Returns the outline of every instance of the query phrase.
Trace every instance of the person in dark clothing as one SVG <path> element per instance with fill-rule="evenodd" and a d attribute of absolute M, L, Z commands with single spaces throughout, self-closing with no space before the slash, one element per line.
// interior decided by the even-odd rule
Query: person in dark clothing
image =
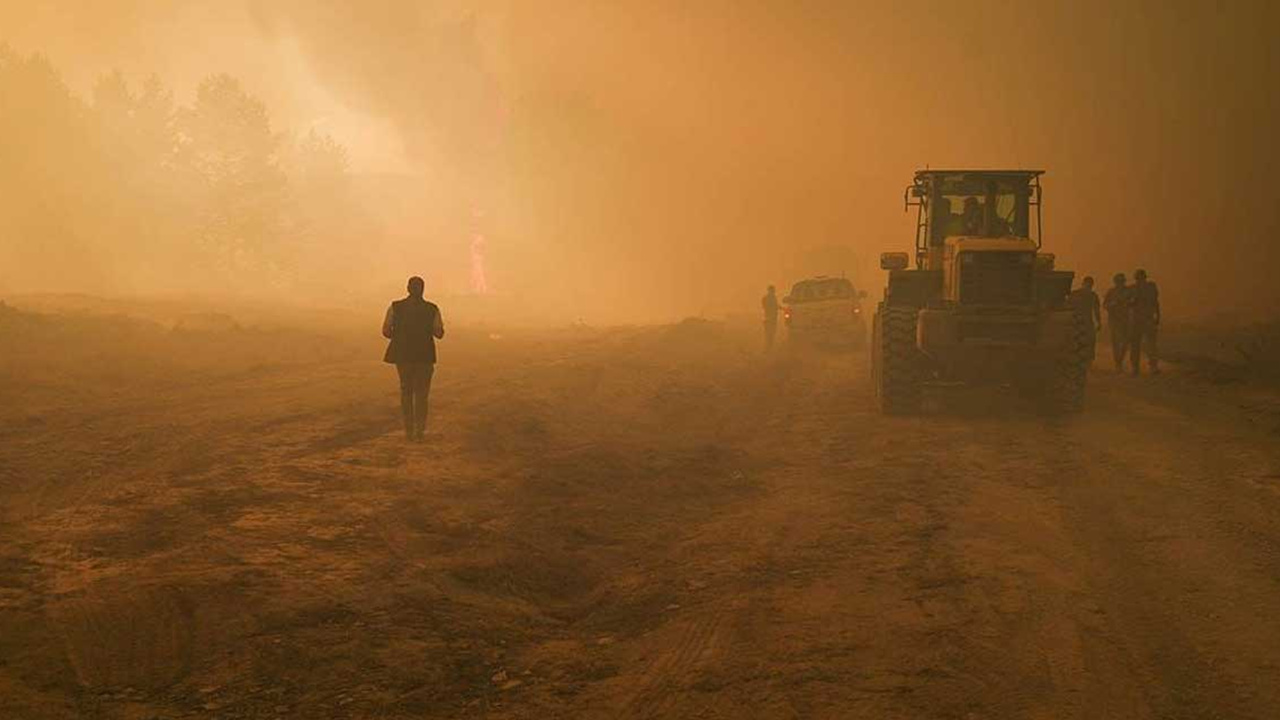
<path fill-rule="evenodd" d="M 1123 371 L 1125 358 L 1130 342 L 1131 290 L 1123 273 L 1117 273 L 1113 278 L 1113 287 L 1108 290 L 1102 303 L 1107 315 L 1107 325 L 1109 330 L 1116 371 Z"/>
<path fill-rule="evenodd" d="M 1092 363 L 1096 352 L 1096 338 L 1101 329 L 1101 316 L 1099 299 L 1094 289 L 1094 277 L 1088 276 L 1082 280 L 1082 286 L 1071 292 L 1069 298 L 1072 307 L 1077 314 L 1089 327 L 1089 362 Z"/>
<path fill-rule="evenodd" d="M 965 199 L 962 212 L 963 232 L 966 235 L 982 235 L 984 222 L 984 209 L 982 203 L 975 197 L 970 196 Z"/>
<path fill-rule="evenodd" d="M 766 294 L 762 299 L 762 306 L 764 317 L 765 348 L 767 352 L 772 349 L 776 335 L 779 306 L 774 285 L 768 285 Z"/>
<path fill-rule="evenodd" d="M 422 278 L 415 276 L 407 281 L 408 296 L 391 303 L 384 318 L 381 334 L 390 340 L 383 361 L 395 365 L 399 376 L 403 419 L 406 438 L 417 443 L 424 440 L 430 387 L 436 360 L 435 340 L 444 337 L 444 328 L 439 307 L 423 298 L 425 284 Z"/>
<path fill-rule="evenodd" d="M 1148 366 L 1152 375 L 1160 374 L 1157 342 L 1158 330 L 1161 317 L 1158 290 L 1154 282 L 1149 282 L 1146 270 L 1138 269 L 1135 273 L 1135 283 L 1131 291 L 1130 306 L 1131 310 L 1130 345 L 1130 358 L 1133 375 L 1138 376 L 1140 372 L 1141 355 L 1145 345 L 1148 358 Z"/>

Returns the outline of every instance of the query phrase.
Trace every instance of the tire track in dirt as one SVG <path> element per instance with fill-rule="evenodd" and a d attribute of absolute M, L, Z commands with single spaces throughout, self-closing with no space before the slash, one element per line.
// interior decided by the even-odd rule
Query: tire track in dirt
<path fill-rule="evenodd" d="M 680 695 L 689 679 L 716 657 L 729 613 L 724 610 L 703 610 L 693 618 L 674 621 L 661 635 L 665 641 L 662 648 L 638 670 L 639 683 L 622 697 L 616 717 L 641 719 L 671 717 L 678 707 Z"/>
<path fill-rule="evenodd" d="M 1029 416 L 1016 426 L 976 419 L 963 423 L 977 432 L 967 439 L 945 431 L 932 439 L 960 465 L 969 465 L 978 494 L 968 500 L 952 538 L 965 544 L 968 569 L 977 579 L 959 600 L 977 613 L 961 634 L 962 658 L 994 687 L 1006 686 L 1012 699 L 1019 688 L 1042 687 L 1031 705 L 996 705 L 1014 714 L 1051 713 L 1057 717 L 1205 717 L 1238 704 L 1223 659 L 1205 655 L 1205 642 L 1216 633 L 1201 628 L 1186 634 L 1186 620 L 1202 610 L 1194 594 L 1184 595 L 1188 571 L 1197 568 L 1198 584 L 1215 582 L 1216 571 L 1195 561 L 1196 554 L 1223 543 L 1187 524 L 1201 481 L 1188 488 L 1180 477 L 1210 479 L 1219 473 L 1202 467 L 1187 429 L 1148 416 L 1151 412 L 1108 387 L 1094 395 L 1094 413 L 1052 422 Z M 1183 556 L 1152 554 L 1187 532 L 1196 536 L 1195 553 Z M 1236 574 L 1255 566 L 1258 559 L 1244 556 L 1222 563 Z M 986 655 L 1004 670 L 999 676 L 974 663 Z M 1228 514 L 1239 520 L 1250 514 L 1240 506 Z M 983 426 L 998 431 L 983 439 Z"/>
<path fill-rule="evenodd" d="M 1270 652 L 1280 641 L 1280 624 L 1264 609 L 1280 590 L 1280 563 L 1276 551 L 1279 506 L 1272 500 L 1270 514 L 1258 505 L 1269 502 L 1247 480 L 1246 467 L 1277 462 L 1276 450 L 1261 451 L 1260 439 L 1230 432 L 1231 421 L 1192 401 L 1180 406 L 1175 389 L 1156 406 L 1142 399 L 1150 387 L 1110 384 L 1113 392 L 1101 397 L 1093 415 L 1065 429 L 1066 458 L 1095 458 L 1095 462 L 1059 461 L 1075 482 L 1062 485 L 1073 536 L 1089 552 L 1083 563 L 1108 614 L 1107 636 L 1128 651 L 1154 717 L 1216 717 L 1265 718 L 1280 700 L 1280 684 L 1259 681 L 1280 676 Z"/>
<path fill-rule="evenodd" d="M 768 717 L 805 716 L 804 708 L 831 707 L 832 697 L 862 694 L 876 707 L 929 707 L 926 697 L 911 701 L 911 694 L 928 682 L 930 667 L 917 661 L 899 669 L 895 680 L 861 678 L 850 658 L 866 659 L 876 644 L 855 627 L 830 628 L 850 645 L 823 643 L 819 620 L 793 604 L 809 584 L 834 582 L 857 595 L 859 584 L 898 586 L 914 609 L 891 621 L 899 645 L 937 648 L 945 659 L 958 653 L 958 630 L 964 619 L 938 619 L 918 628 L 904 624 L 915 618 L 932 616 L 946 599 L 967 586 L 947 538 L 951 513 L 966 491 L 960 477 L 929 459 L 914 455 L 912 435 L 921 426 L 918 420 L 878 421 L 859 403 L 866 388 L 848 381 L 848 357 L 805 362 L 783 373 L 766 436 L 770 450 L 756 450 L 766 468 L 786 456 L 784 461 L 762 476 L 763 491 L 749 502 L 736 505 L 729 517 L 709 518 L 698 526 L 689 558 L 703 558 L 670 580 L 690 577 L 713 556 L 724 566 L 740 568 L 739 578 L 713 583 L 717 593 L 704 602 L 719 607 L 714 616 L 672 621 L 641 646 L 665 648 L 641 664 L 640 681 L 621 695 L 628 717 L 674 717 L 700 707 L 709 716 L 733 717 L 749 708 L 771 707 Z M 689 689 L 710 671 L 708 688 L 734 688 L 734 699 L 712 694 L 692 696 Z M 885 515 L 898 518 L 898 524 L 862 528 L 867 519 Z M 791 657 L 787 664 L 761 675 L 775 652 Z M 813 631 L 821 649 L 788 646 Z M 881 454 L 892 469 L 881 474 L 870 458 Z M 784 610 L 787 624 L 770 629 Z M 803 460 L 806 472 L 797 475 L 794 463 Z M 852 558 L 870 553 L 872 563 Z M 736 598 L 734 605 L 724 605 L 725 596 Z M 839 515 L 852 502 L 851 515 Z M 800 520 L 811 512 L 812 524 Z M 824 687 L 823 697 L 811 693 Z"/>
<path fill-rule="evenodd" d="M 116 587 L 114 591 L 97 589 L 55 603 L 48 611 L 49 625 L 56 629 L 66 655 L 79 683 L 87 688 L 122 687 L 164 688 L 185 676 L 193 661 L 196 614 L 193 601 L 180 592 L 156 588 L 131 590 Z"/>
<path fill-rule="evenodd" d="M 1113 711 L 1130 718 L 1150 717 L 1139 691 L 1142 681 L 1129 665 L 1129 658 L 1106 639 L 1106 603 L 1084 568 L 1090 556 L 1065 525 L 1062 486 L 1077 482 L 1079 450 L 1061 436 L 1075 425 L 1029 415 L 1017 426 L 971 420 L 993 431 L 990 438 L 977 437 L 952 449 L 954 461 L 965 466 L 973 491 L 959 510 L 953 538 L 970 583 L 957 600 L 967 608 L 970 620 L 957 632 L 963 668 L 990 688 L 983 699 L 1002 715 L 1093 719 Z"/>

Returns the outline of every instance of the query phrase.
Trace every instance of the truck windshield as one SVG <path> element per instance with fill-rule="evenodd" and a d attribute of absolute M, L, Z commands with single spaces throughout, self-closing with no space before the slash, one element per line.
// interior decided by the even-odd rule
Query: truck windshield
<path fill-rule="evenodd" d="M 853 289 L 851 283 L 845 279 L 830 279 L 800 282 L 794 287 L 790 296 L 792 300 L 797 302 L 832 299 L 846 299 L 853 296 Z"/>

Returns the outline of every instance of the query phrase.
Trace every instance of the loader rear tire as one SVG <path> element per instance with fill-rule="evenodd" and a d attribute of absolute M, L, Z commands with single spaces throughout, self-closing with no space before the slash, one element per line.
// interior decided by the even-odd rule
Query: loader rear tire
<path fill-rule="evenodd" d="M 886 414 L 897 415 L 915 414 L 921 410 L 923 384 L 926 374 L 925 358 L 916 345 L 917 308 L 889 306 L 881 304 L 873 321 L 872 371 L 880 409 Z"/>
<path fill-rule="evenodd" d="M 1071 414 L 1083 410 L 1088 370 L 1091 358 L 1091 328 L 1088 320 L 1072 312 L 1072 328 L 1070 340 L 1054 359 L 1044 392 L 1044 405 L 1047 412 L 1058 415 Z"/>

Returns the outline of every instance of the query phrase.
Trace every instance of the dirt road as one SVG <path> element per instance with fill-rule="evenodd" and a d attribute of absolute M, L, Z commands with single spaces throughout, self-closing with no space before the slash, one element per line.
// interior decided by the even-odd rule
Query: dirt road
<path fill-rule="evenodd" d="M 673 327 L 494 335 L 461 331 L 447 338 L 434 392 L 433 432 L 426 446 L 405 445 L 398 436 L 393 371 L 380 363 L 377 340 L 347 336 L 311 344 L 315 352 L 263 351 L 264 336 L 241 331 L 208 338 L 138 329 L 127 352 L 58 353 L 70 330 L 32 335 L 47 344 L 0 364 L 0 718 L 1273 718 L 1280 694 L 1280 395 L 1246 385 L 1212 386 L 1173 371 L 1158 379 L 1094 374 L 1086 415 L 1046 420 L 1001 397 L 980 406 L 951 397 L 925 418 L 883 418 L 875 412 L 861 355 L 759 357 L 754 333 L 691 321 Z"/>

